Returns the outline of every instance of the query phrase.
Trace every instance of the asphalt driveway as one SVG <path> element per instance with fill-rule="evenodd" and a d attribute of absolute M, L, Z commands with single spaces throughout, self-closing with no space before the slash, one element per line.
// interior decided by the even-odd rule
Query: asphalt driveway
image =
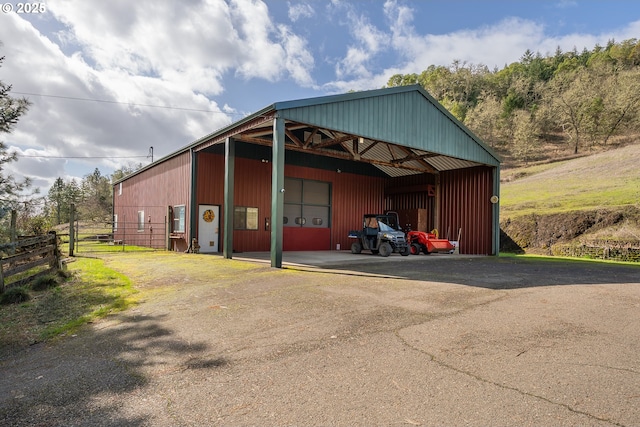
<path fill-rule="evenodd" d="M 640 267 L 593 263 L 486 257 L 441 256 L 379 259 L 374 257 L 324 264 L 321 268 L 301 266 L 275 270 L 264 264 L 203 255 L 125 253 L 108 258 L 108 264 L 133 278 L 146 300 L 132 310 L 104 319 L 57 343 L 34 346 L 0 362 L 0 425 L 48 426 L 361 425 L 456 425 L 625 426 L 640 425 Z M 210 267 L 211 275 L 190 273 L 203 266 Z"/>

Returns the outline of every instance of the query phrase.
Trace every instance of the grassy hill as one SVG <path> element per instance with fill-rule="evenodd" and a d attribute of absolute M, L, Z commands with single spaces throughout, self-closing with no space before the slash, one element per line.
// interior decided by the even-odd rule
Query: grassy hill
<path fill-rule="evenodd" d="M 503 171 L 501 189 L 501 217 L 514 217 L 534 213 L 555 213 L 579 210 L 636 205 L 640 204 L 640 144 L 636 144 L 576 159 Z"/>
<path fill-rule="evenodd" d="M 640 158 L 640 145 L 639 143 L 571 160 L 503 170 L 501 178 L 501 226 L 505 233 L 520 247 L 533 252 L 550 252 L 551 246 L 558 242 L 564 242 L 608 239 L 629 242 L 640 242 Z"/>

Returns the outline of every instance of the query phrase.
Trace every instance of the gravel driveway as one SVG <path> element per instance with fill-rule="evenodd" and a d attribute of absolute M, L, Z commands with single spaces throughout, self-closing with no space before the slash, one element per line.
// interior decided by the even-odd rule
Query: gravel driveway
<path fill-rule="evenodd" d="M 132 277 L 146 299 L 135 308 L 95 323 L 57 343 L 33 346 L 0 363 L 0 426 L 207 426 L 212 425 L 383 426 L 452 425 L 627 426 L 640 425 L 640 266 L 495 257 L 427 256 L 407 262 L 401 257 L 380 262 L 373 257 L 359 262 L 315 268 L 272 269 L 262 263 L 224 260 L 216 256 L 173 254 L 146 255 L 127 253 L 107 259 L 110 266 Z M 193 274 L 191 270 L 210 267 L 211 275 Z M 162 261 L 175 256 L 179 262 Z"/>

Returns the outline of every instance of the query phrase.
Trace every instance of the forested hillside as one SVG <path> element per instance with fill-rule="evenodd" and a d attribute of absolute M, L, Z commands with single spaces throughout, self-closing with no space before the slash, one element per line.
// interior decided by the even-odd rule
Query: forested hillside
<path fill-rule="evenodd" d="M 420 74 L 395 75 L 389 79 L 388 86 L 420 84 L 452 113 L 488 144 L 504 157 L 506 167 L 552 158 L 560 158 L 609 147 L 613 144 L 631 142 L 637 137 L 640 123 L 640 43 L 636 38 L 618 43 L 611 41 L 604 47 L 597 45 L 591 50 L 563 52 L 558 48 L 552 55 L 525 51 L 520 61 L 492 70 L 482 64 L 472 64 L 456 61 L 448 67 L 431 65 Z"/>

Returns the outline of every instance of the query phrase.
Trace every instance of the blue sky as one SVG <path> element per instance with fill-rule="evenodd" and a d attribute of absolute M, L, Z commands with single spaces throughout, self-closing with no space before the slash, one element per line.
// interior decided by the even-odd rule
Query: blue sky
<path fill-rule="evenodd" d="M 155 160 L 274 102 L 382 87 L 396 73 L 419 73 L 430 65 L 450 65 L 454 60 L 500 68 L 519 59 L 527 49 L 552 54 L 558 46 L 564 51 L 606 45 L 607 41 L 640 38 L 640 1 L 590 1 L 578 0 L 498 1 L 390 0 L 352 1 L 338 0 L 284 1 L 276 0 L 136 0 L 44 0 L 44 13 L 16 14 L 17 2 L 10 2 L 15 11 L 0 13 L 0 56 L 6 57 L 0 72 L 0 80 L 12 84 L 17 97 L 24 93 L 34 104 L 12 134 L 1 137 L 21 158 L 8 168 L 11 173 L 32 177 L 36 185 L 46 191 L 56 177 L 80 178 L 98 167 L 106 175 L 122 165 L 149 161 L 145 156 L 153 145 Z"/>

